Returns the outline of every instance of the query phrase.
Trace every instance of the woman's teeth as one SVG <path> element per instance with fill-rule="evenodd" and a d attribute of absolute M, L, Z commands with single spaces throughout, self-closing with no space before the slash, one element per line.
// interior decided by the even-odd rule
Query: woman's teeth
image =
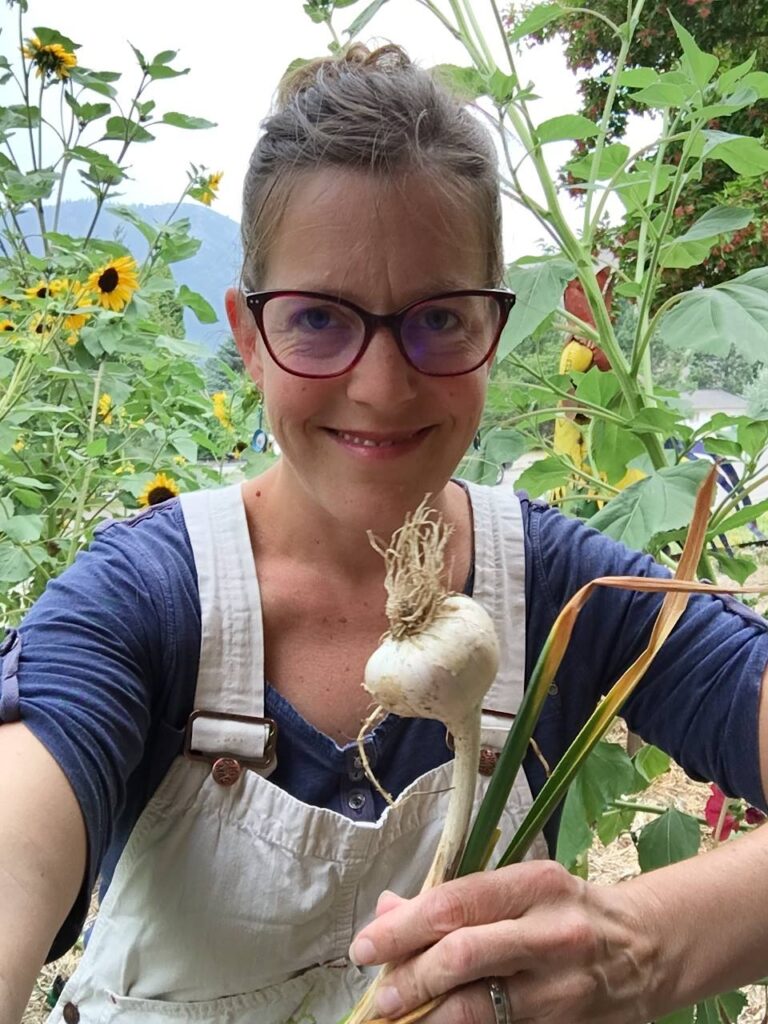
<path fill-rule="evenodd" d="M 337 435 L 343 440 L 349 443 L 369 447 L 388 447 L 407 440 L 410 440 L 416 433 L 394 440 L 377 441 L 369 438 L 364 438 L 348 433 L 341 431 L 336 431 Z"/>

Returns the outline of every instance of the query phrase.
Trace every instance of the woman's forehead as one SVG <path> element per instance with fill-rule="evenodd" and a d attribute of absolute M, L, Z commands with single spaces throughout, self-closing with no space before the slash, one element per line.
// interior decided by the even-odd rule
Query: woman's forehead
<path fill-rule="evenodd" d="M 330 168 L 303 175 L 293 187 L 269 249 L 265 287 L 290 287 L 299 287 L 313 290 L 347 278 L 382 278 L 403 281 L 418 279 L 419 290 L 481 285 L 487 258 L 482 241 L 484 235 L 471 203 L 457 200 L 429 174 L 415 173 L 390 180 L 367 172 Z"/>

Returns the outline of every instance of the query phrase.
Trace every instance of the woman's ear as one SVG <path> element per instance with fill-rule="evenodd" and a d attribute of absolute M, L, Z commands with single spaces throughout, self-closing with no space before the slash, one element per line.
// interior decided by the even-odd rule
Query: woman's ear
<path fill-rule="evenodd" d="M 259 388 L 262 388 L 263 366 L 259 332 L 254 318 L 246 303 L 242 292 L 230 287 L 225 294 L 225 308 L 237 349 L 247 371 Z"/>

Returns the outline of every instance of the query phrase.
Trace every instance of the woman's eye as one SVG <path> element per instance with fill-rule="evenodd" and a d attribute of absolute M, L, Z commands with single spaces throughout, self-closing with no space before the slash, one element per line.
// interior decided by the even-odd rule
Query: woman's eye
<path fill-rule="evenodd" d="M 460 325 L 460 320 L 453 311 L 437 307 L 425 310 L 419 315 L 423 326 L 434 331 L 441 331 L 453 329 Z"/>
<path fill-rule="evenodd" d="M 301 327 L 307 327 L 313 330 L 321 330 L 329 327 L 332 323 L 332 317 L 328 310 L 320 308 L 313 308 L 302 311 L 297 317 L 297 324 Z"/>

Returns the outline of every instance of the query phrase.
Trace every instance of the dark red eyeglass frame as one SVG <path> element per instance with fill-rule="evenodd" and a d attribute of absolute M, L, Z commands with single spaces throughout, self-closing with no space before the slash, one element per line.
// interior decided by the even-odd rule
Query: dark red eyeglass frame
<path fill-rule="evenodd" d="M 373 313 L 345 299 L 319 292 L 296 290 L 279 290 L 245 293 L 244 298 L 253 315 L 270 356 L 279 367 L 289 374 L 308 379 L 329 379 L 340 376 L 350 371 L 362 358 L 378 326 L 389 329 L 401 354 L 407 363 L 418 372 L 431 377 L 448 377 L 461 376 L 475 371 L 492 357 L 516 300 L 515 293 L 502 289 L 463 289 L 429 295 L 413 302 L 395 312 L 384 314 Z M 301 296 L 329 301 L 348 308 L 355 312 L 363 322 L 365 330 L 360 348 L 353 360 L 343 369 L 332 374 L 311 374 L 298 372 L 284 365 L 276 356 L 271 346 L 263 324 L 264 308 L 271 298 Z M 448 373 L 430 373 L 415 365 L 408 355 L 401 337 L 401 325 L 405 317 L 412 309 L 430 301 L 461 296 L 484 296 L 496 299 L 500 312 L 499 323 L 494 337 L 485 355 L 469 369 Z"/>

